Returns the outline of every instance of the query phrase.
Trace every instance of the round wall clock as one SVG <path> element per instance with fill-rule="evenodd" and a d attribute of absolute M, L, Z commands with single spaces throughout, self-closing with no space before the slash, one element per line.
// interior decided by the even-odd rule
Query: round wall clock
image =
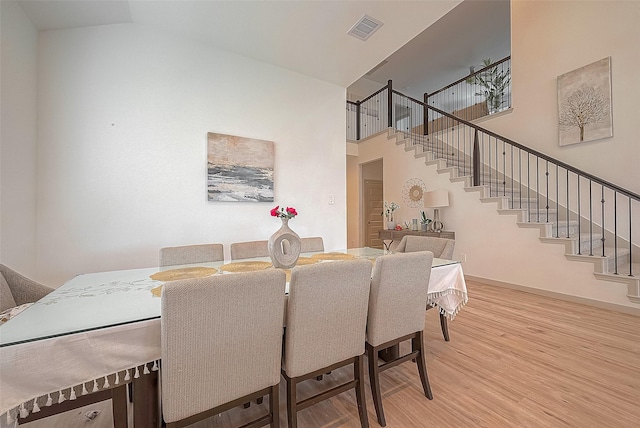
<path fill-rule="evenodd" d="M 423 204 L 423 195 L 426 189 L 425 183 L 421 179 L 417 178 L 412 178 L 407 180 L 403 186 L 402 193 L 403 199 L 406 205 L 413 208 L 421 207 Z"/>

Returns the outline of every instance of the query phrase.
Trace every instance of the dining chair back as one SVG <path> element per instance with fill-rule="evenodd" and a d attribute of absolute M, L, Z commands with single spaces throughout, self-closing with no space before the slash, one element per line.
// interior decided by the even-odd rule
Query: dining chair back
<path fill-rule="evenodd" d="M 287 400 L 288 424 L 290 428 L 297 427 L 297 412 L 327 398 L 355 387 L 360 420 L 362 427 L 368 427 L 368 422 L 364 394 L 364 342 L 371 273 L 371 261 L 364 259 L 350 260 L 326 262 L 301 266 L 292 269 L 289 287 L 289 297 L 286 312 L 286 329 L 282 373 L 287 385 Z M 298 403 L 295 386 L 300 382 L 317 377 L 338 368 L 353 363 L 354 380 Z"/>
<path fill-rule="evenodd" d="M 168 282 L 164 284 L 161 300 L 161 367 L 162 413 L 168 428 L 183 427 L 265 395 L 269 395 L 269 414 L 258 419 L 258 426 L 269 424 L 273 427 L 279 426 L 278 392 L 282 344 L 284 301 L 286 278 L 285 271 L 275 269 L 256 272 L 248 272 Z"/>
<path fill-rule="evenodd" d="M 269 257 L 268 242 L 267 240 L 263 240 L 259 241 L 254 241 L 238 242 L 230 244 L 230 251 L 231 259 L 234 260 L 249 258 L 260 257 Z"/>
<path fill-rule="evenodd" d="M 316 252 L 324 252 L 324 245 L 322 237 L 306 237 L 300 239 L 301 243 L 301 253 Z M 286 240 L 282 240 L 283 249 L 283 253 L 286 254 L 289 252 L 290 243 Z"/>
<path fill-rule="evenodd" d="M 395 252 L 405 253 L 419 251 L 431 251 L 436 258 L 447 259 L 452 259 L 455 244 L 455 240 L 444 238 L 405 235 L 402 239 Z M 439 315 L 442 333 L 445 341 L 450 341 L 450 337 L 448 327 L 448 321 L 445 314 L 441 310 Z M 427 305 L 426 311 L 437 306 Z"/>
<path fill-rule="evenodd" d="M 161 248 L 159 252 L 159 266 L 167 266 L 218 261 L 224 261 L 224 257 L 223 244 L 201 244 L 197 245 L 175 246 Z"/>
<path fill-rule="evenodd" d="M 397 252 L 404 253 L 420 251 L 431 251 L 434 255 L 435 258 L 448 259 L 452 259 L 455 245 L 455 240 L 451 239 L 426 236 L 405 235 L 400 242 L 395 251 Z"/>
<path fill-rule="evenodd" d="M 14 270 L 0 263 L 0 312 L 13 307 L 35 302 L 53 291 L 53 289 L 23 276 Z"/>
<path fill-rule="evenodd" d="M 427 371 L 423 347 L 423 333 L 425 322 L 425 307 L 427 300 L 428 286 L 434 254 L 427 251 L 413 253 L 395 254 L 378 257 L 373 268 L 367 322 L 367 335 L 366 344 L 371 388 L 378 421 L 382 427 L 386 425 L 382 403 L 379 376 L 380 372 L 410 360 L 416 360 L 425 395 L 431 400 L 433 397 L 428 380 Z M 412 340 L 412 352 L 403 356 L 398 355 L 395 360 L 378 366 L 378 352 L 393 347 L 406 340 Z"/>

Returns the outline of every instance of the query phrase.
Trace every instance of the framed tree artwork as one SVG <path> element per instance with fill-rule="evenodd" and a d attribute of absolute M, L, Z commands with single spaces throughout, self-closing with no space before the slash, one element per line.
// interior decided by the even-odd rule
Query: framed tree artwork
<path fill-rule="evenodd" d="M 230 135 L 214 133 L 208 133 L 207 175 L 207 192 L 209 201 L 226 202 L 274 202 L 274 142 Z"/>
<path fill-rule="evenodd" d="M 557 78 L 558 102 L 559 145 L 563 146 L 606 138 L 613 137 L 611 69 L 611 56 L 562 75 Z"/>

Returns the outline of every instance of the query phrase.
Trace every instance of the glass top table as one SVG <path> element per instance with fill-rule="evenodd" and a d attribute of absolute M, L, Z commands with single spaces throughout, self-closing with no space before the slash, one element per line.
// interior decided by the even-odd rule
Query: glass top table
<path fill-rule="evenodd" d="M 0 347 L 121 325 L 159 318 L 161 311 L 161 302 L 158 292 L 152 292 L 165 282 L 150 278 L 158 272 L 193 267 L 201 267 L 216 268 L 217 274 L 224 273 L 220 268 L 223 264 L 252 261 L 271 261 L 267 258 L 259 258 L 183 265 L 102 272 L 78 275 L 55 290 L 0 327 Z M 372 260 L 389 252 L 384 250 L 371 248 L 357 248 L 334 252 Z M 434 259 L 433 267 L 458 263 L 452 260 Z M 301 257 L 310 257 L 317 253 L 302 253 Z"/>
<path fill-rule="evenodd" d="M 137 388 L 147 401 L 156 396 L 153 368 L 161 358 L 161 302 L 159 289 L 165 282 L 150 278 L 157 273 L 165 276 L 168 271 L 187 268 L 212 268 L 224 273 L 224 264 L 243 262 L 268 262 L 268 257 L 220 262 L 125 270 L 78 275 L 4 324 L 0 326 L 0 376 L 2 380 L 2 393 L 0 397 L 0 421 L 15 417 L 26 403 L 33 403 L 36 398 L 43 399 L 53 393 L 66 391 L 68 397 L 74 387 L 77 393 L 88 382 L 106 383 L 107 376 L 113 377 L 118 373 L 126 379 L 130 372 L 132 382 L 137 382 Z M 437 305 L 442 314 L 452 318 L 467 301 L 466 287 L 460 262 L 435 258 L 429 281 L 428 304 Z M 157 402 L 137 405 L 139 412 L 134 410 L 134 424 L 148 427 L 157 415 Z M 333 252 L 343 256 L 367 258 L 373 261 L 378 257 L 390 253 L 381 249 L 359 248 Z M 328 253 L 303 253 L 300 257 L 307 258 Z"/>

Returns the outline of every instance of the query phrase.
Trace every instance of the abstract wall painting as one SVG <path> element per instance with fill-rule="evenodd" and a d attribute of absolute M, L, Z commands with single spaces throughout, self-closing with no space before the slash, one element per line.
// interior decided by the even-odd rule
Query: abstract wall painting
<path fill-rule="evenodd" d="M 274 142 L 215 133 L 208 133 L 208 149 L 207 162 L 208 166 L 207 191 L 209 201 L 224 202 L 274 202 Z"/>
<path fill-rule="evenodd" d="M 558 95 L 559 129 L 559 145 L 563 146 L 596 140 L 613 136 L 611 68 L 611 56 L 562 75 L 557 78 Z"/>

